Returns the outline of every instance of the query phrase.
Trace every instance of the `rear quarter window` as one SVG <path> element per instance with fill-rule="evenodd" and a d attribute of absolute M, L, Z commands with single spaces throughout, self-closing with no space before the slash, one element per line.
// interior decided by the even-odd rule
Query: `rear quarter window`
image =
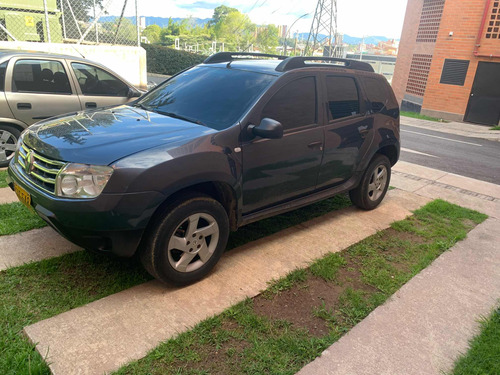
<path fill-rule="evenodd" d="M 386 108 L 392 109 L 397 107 L 397 104 L 395 100 L 393 95 L 392 90 L 385 78 L 378 79 L 378 78 L 365 77 L 363 80 L 367 98 L 371 103 L 371 109 L 375 112 L 379 112 Z"/>

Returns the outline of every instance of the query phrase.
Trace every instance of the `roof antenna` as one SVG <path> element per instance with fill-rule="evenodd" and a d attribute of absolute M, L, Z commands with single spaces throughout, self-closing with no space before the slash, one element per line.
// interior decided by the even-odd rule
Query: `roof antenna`
<path fill-rule="evenodd" d="M 72 45 L 71 46 L 82 58 L 86 59 L 86 57 L 78 50 Z"/>

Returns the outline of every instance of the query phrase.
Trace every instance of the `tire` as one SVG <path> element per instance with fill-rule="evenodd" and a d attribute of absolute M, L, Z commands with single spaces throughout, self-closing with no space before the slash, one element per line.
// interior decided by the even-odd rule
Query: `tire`
<path fill-rule="evenodd" d="M 0 124 L 0 167 L 7 167 L 10 161 L 14 156 L 17 142 L 21 133 L 17 128 L 10 125 Z"/>
<path fill-rule="evenodd" d="M 206 276 L 217 263 L 225 249 L 229 234 L 229 222 L 227 214 L 223 206 L 217 201 L 206 195 L 192 193 L 175 200 L 170 204 L 153 220 L 142 241 L 140 252 L 140 260 L 146 270 L 155 278 L 165 283 L 173 283 L 179 285 L 186 285 L 194 282 Z"/>
<path fill-rule="evenodd" d="M 349 192 L 350 198 L 353 204 L 362 209 L 367 210 L 374 210 L 381 202 L 385 196 L 389 186 L 391 174 L 391 165 L 389 159 L 384 155 L 376 154 L 365 171 L 358 187 Z"/>

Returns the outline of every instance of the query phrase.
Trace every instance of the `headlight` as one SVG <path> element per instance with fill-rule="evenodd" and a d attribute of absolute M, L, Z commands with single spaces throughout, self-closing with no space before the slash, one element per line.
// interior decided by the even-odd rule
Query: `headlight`
<path fill-rule="evenodd" d="M 56 195 L 61 197 L 74 198 L 94 198 L 100 195 L 110 178 L 113 172 L 113 168 L 106 166 L 99 166 L 69 163 L 59 173 L 56 179 Z"/>

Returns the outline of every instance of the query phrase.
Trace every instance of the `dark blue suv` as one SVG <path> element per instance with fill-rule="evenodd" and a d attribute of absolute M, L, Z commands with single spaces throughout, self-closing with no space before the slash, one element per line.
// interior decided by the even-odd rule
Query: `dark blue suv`
<path fill-rule="evenodd" d="M 20 138 L 15 156 L 9 166 L 10 185 L 17 193 L 19 198 L 66 238 L 87 249 L 112 252 L 121 256 L 131 256 L 139 251 L 143 265 L 156 279 L 182 284 L 190 283 L 206 275 L 219 259 L 225 248 L 229 233 L 246 224 L 287 211 L 348 191 L 354 204 L 364 209 L 373 209 L 382 201 L 389 185 L 391 168 L 399 159 L 399 108 L 391 88 L 383 76 L 375 74 L 369 64 L 356 61 L 327 58 L 291 57 L 235 53 L 220 53 L 210 57 L 202 64 L 181 72 L 133 103 L 116 107 L 82 112 L 42 121 L 26 130 Z"/>

